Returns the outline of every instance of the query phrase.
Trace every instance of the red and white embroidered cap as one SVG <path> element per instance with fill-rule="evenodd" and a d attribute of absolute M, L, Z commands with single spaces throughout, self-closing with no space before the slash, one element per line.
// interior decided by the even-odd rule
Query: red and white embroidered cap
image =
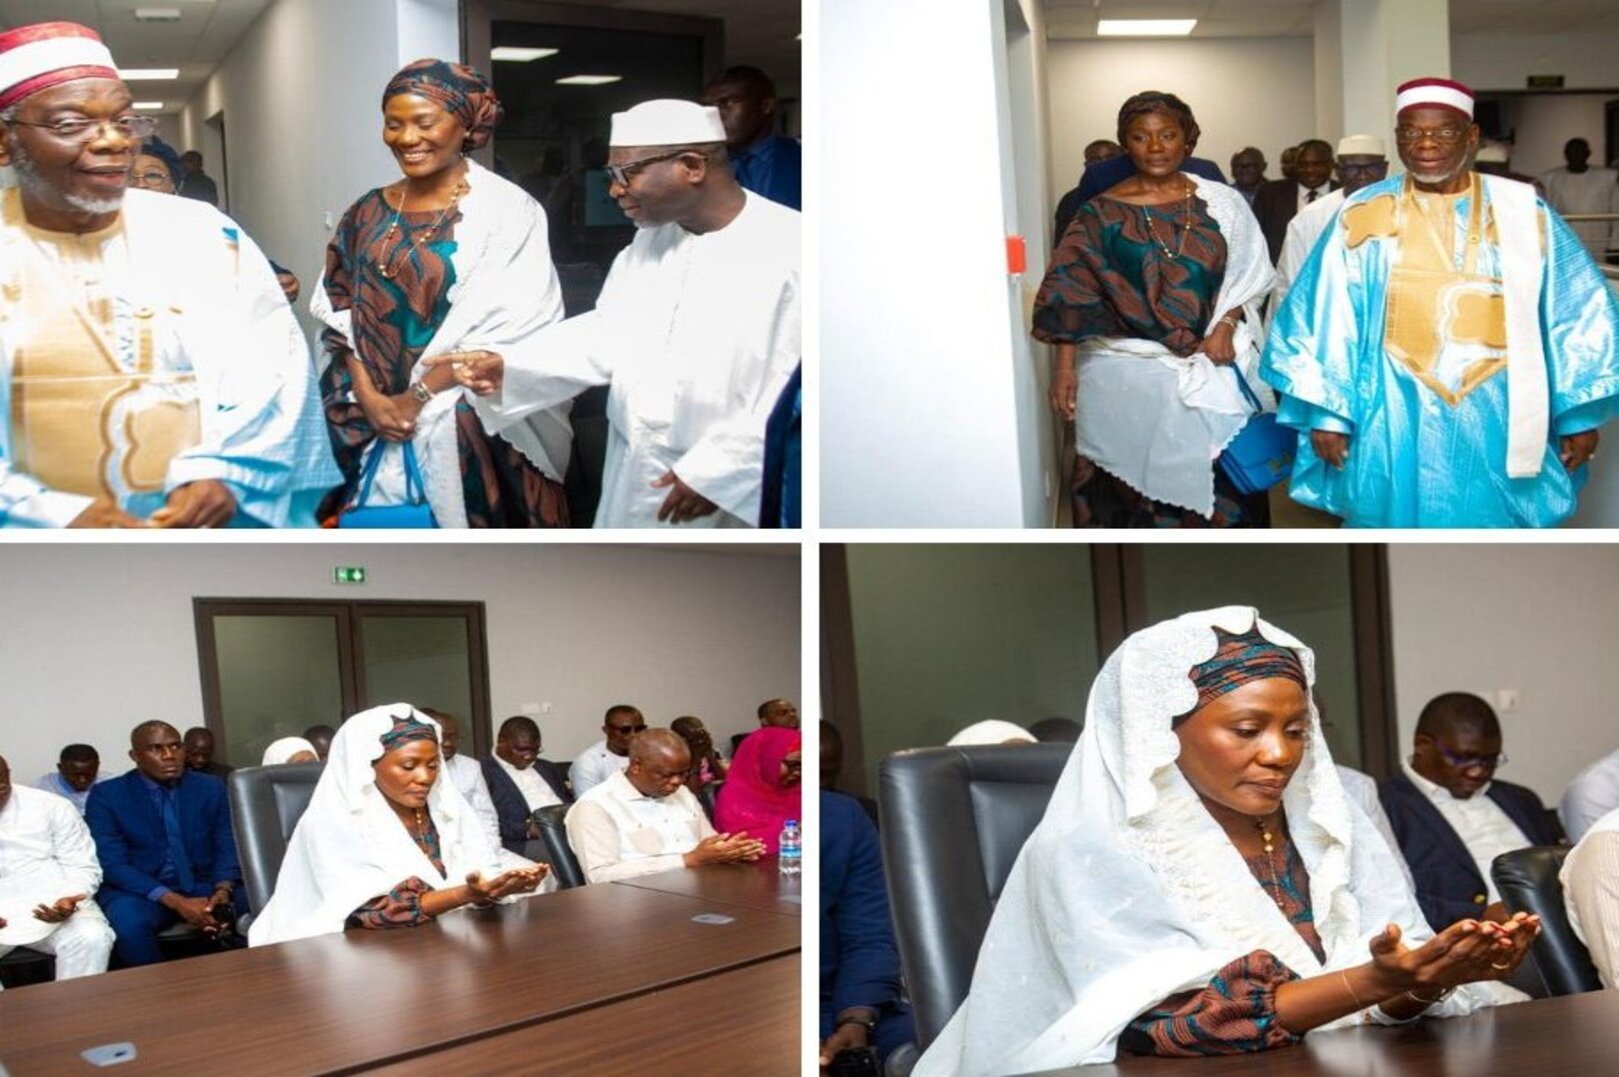
<path fill-rule="evenodd" d="M 34 24 L 0 33 L 0 109 L 8 108 L 34 93 L 70 81 L 88 78 L 118 79 L 119 75 L 110 52 L 95 31 L 76 23 L 60 21 Z"/>
<path fill-rule="evenodd" d="M 1418 78 L 1403 83 L 1397 88 L 1396 109 L 1397 114 L 1411 108 L 1422 107 L 1446 107 L 1462 113 L 1470 119 L 1474 116 L 1475 94 L 1470 88 L 1456 81 L 1440 78 Z"/>

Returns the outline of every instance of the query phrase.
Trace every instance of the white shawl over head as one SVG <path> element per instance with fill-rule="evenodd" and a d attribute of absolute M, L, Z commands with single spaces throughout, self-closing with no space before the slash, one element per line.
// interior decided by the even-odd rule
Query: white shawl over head
<path fill-rule="evenodd" d="M 1076 432 L 1078 451 L 1149 498 L 1212 516 L 1214 507 L 1213 462 L 1253 413 L 1230 370 L 1214 365 L 1201 351 L 1183 359 L 1156 342 L 1133 338 L 1090 338 L 1078 346 Z M 1258 307 L 1271 289 L 1274 275 L 1259 225 L 1239 192 L 1223 184 L 1187 174 L 1227 243 L 1227 260 L 1221 287 L 1213 308 L 1213 320 L 1240 309 L 1246 315 L 1235 331 L 1236 365 L 1260 401 L 1273 405 L 1273 398 L 1255 373 L 1261 339 Z"/>
<path fill-rule="evenodd" d="M 459 205 L 460 219 L 455 226 L 456 251 L 450 258 L 457 277 L 448 294 L 451 309 L 420 356 L 424 360 L 447 352 L 481 350 L 505 355 L 539 329 L 563 318 L 562 291 L 549 249 L 545 210 L 520 188 L 467 159 L 468 190 Z M 469 394 L 458 387 L 437 394 L 420 412 L 413 440 L 434 514 L 441 528 L 467 526 L 453 411 L 456 403 Z M 567 471 L 572 444 L 571 403 L 535 412 L 497 432 L 549 478 L 561 483 Z M 313 290 L 309 307 L 315 318 L 344 335 L 351 350 L 355 347 L 351 310 L 332 310 L 323 278 Z M 378 467 L 376 504 L 387 503 L 387 492 L 404 490 L 402 454 L 396 451 Z M 388 451 L 379 437 L 366 452 Z M 418 363 L 411 380 L 419 380 L 426 370 Z"/>
<path fill-rule="evenodd" d="M 445 873 L 441 874 L 419 848 L 377 788 L 372 764 L 384 754 L 380 737 L 391 729 L 395 717 L 410 715 L 439 731 L 435 720 L 400 702 L 362 712 L 343 722 L 334 738 L 325 769 L 293 834 L 271 899 L 250 925 L 249 940 L 253 946 L 339 932 L 352 911 L 414 875 L 436 889 L 460 884 L 471 871 L 495 875 L 513 858 L 493 844 L 470 805 L 442 770 L 430 793 L 427 808 L 438 831 Z"/>
<path fill-rule="evenodd" d="M 1110 658 L 1092 686 L 1084 731 L 1058 782 L 1046 813 L 1013 866 L 980 951 L 969 996 L 915 1068 L 916 1077 L 1018 1073 L 1114 1060 L 1117 1038 L 1128 1021 L 1176 992 L 1204 987 L 1222 966 L 1257 949 L 1269 950 L 1303 978 L 1367 962 L 1369 940 L 1391 922 L 1399 924 L 1409 945 L 1432 936 L 1392 855 L 1367 818 L 1344 794 L 1313 708 L 1309 746 L 1282 799 L 1291 834 L 1310 874 L 1310 904 L 1327 959 L 1324 967 L 1252 876 L 1239 853 L 1178 770 L 1173 717 L 1194 709 L 1198 695 L 1188 673 L 1217 650 L 1216 626 L 1234 634 L 1257 628 L 1267 639 L 1294 649 L 1312 686 L 1316 669 L 1312 651 L 1243 606 L 1186 614 L 1132 635 Z M 1429 1013 L 1452 1015 L 1522 995 L 1495 984 L 1464 987 Z M 1356 1014 L 1333 1024 L 1358 1022 Z"/>

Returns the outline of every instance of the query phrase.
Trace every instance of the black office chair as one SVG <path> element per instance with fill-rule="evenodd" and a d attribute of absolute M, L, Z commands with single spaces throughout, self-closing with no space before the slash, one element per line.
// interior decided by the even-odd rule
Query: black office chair
<path fill-rule="evenodd" d="M 564 821 L 570 806 L 559 804 L 538 809 L 535 814 L 546 847 L 549 853 L 552 874 L 556 876 L 560 888 L 566 889 L 585 885 L 586 881 L 576 858 L 568 842 Z"/>
<path fill-rule="evenodd" d="M 1073 745 L 1049 744 L 919 749 L 894 753 L 881 763 L 879 797 L 884 868 L 896 926 L 896 938 L 911 999 L 919 1049 L 926 1049 L 966 998 L 978 952 L 995 904 L 1019 852 L 1043 814 Z"/>
<path fill-rule="evenodd" d="M 14 989 L 22 986 L 53 981 L 55 976 L 55 960 L 52 955 L 20 947 L 16 947 L 0 958 L 0 985 L 7 989 Z"/>
<path fill-rule="evenodd" d="M 262 910 L 270 899 L 290 838 L 299 819 L 307 807 L 325 764 L 317 762 L 242 768 L 233 771 L 227 778 L 228 795 L 238 853 L 249 901 L 253 910 Z M 239 923 L 239 930 L 245 931 L 246 923 Z"/>
<path fill-rule="evenodd" d="M 1588 951 L 1575 934 L 1568 918 L 1559 873 L 1570 850 L 1567 846 L 1534 846 L 1499 855 L 1491 864 L 1491 873 L 1503 901 L 1510 911 L 1531 913 L 1541 918 L 1541 932 L 1531 945 L 1530 956 L 1547 995 L 1556 996 L 1576 994 L 1601 989 L 1602 985 Z"/>

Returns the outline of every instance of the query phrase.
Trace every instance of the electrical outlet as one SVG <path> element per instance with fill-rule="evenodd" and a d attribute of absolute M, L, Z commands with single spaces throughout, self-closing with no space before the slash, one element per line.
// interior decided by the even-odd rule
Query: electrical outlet
<path fill-rule="evenodd" d="M 545 712 L 540 703 L 532 702 L 524 702 L 520 708 L 520 713 L 531 717 Z"/>
<path fill-rule="evenodd" d="M 1514 713 L 1518 709 L 1520 702 L 1520 693 L 1518 689 L 1512 688 L 1497 689 L 1496 696 L 1496 707 L 1498 714 L 1502 715 Z"/>

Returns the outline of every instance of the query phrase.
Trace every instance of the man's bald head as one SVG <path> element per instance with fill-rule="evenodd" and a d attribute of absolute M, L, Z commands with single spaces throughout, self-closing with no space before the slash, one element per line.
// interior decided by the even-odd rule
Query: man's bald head
<path fill-rule="evenodd" d="M 632 738 L 629 748 L 629 764 L 624 773 L 627 780 L 643 795 L 660 799 L 673 794 L 684 782 L 691 765 L 691 752 L 685 741 L 670 729 L 648 729 Z"/>
<path fill-rule="evenodd" d="M 179 731 L 171 724 L 161 720 L 149 720 L 134 727 L 131 734 L 131 748 L 135 747 L 149 734 L 155 731 L 160 731 L 172 734 L 176 740 L 180 739 Z"/>

